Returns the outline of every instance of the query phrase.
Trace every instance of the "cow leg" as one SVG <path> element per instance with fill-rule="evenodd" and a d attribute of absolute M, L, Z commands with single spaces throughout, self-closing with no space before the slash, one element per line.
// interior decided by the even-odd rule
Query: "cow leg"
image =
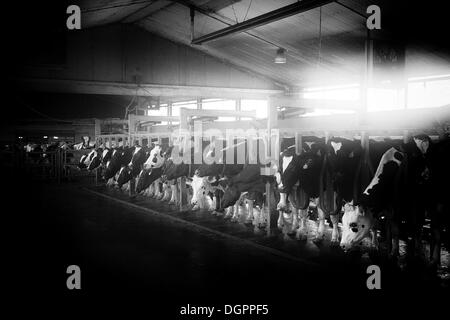
<path fill-rule="evenodd" d="M 299 240 L 303 240 L 301 241 L 307 240 L 307 225 L 308 209 L 300 209 L 298 210 L 299 220 L 299 227 L 296 234 L 296 239 Z"/>
<path fill-rule="evenodd" d="M 238 206 L 238 221 L 240 218 L 241 222 L 245 219 L 245 218 L 247 215 L 246 205 L 241 203 Z"/>
<path fill-rule="evenodd" d="M 253 209 L 253 221 L 254 233 L 258 234 L 261 233 L 262 221 L 262 216 L 261 218 L 262 212 L 261 207 L 257 206 L 254 208 Z"/>
<path fill-rule="evenodd" d="M 178 204 L 178 200 L 177 198 L 178 194 L 177 185 L 176 183 L 172 183 L 170 187 L 171 189 L 171 198 L 169 202 L 171 204 Z"/>
<path fill-rule="evenodd" d="M 164 191 L 164 195 L 163 196 L 162 201 L 169 201 L 171 197 L 171 189 L 168 182 L 167 182 L 163 184 Z"/>
<path fill-rule="evenodd" d="M 209 211 L 213 214 L 215 214 L 216 202 L 216 197 L 210 193 L 206 194 L 208 206 L 208 211 Z"/>
<path fill-rule="evenodd" d="M 278 209 L 278 214 L 279 214 L 277 222 L 277 227 L 281 230 L 283 229 L 285 222 L 284 223 L 283 211 L 279 210 Z"/>
<path fill-rule="evenodd" d="M 231 218 L 231 221 L 236 222 L 238 221 L 239 211 L 239 206 L 238 201 L 234 204 L 233 213 L 233 214 Z"/>
<path fill-rule="evenodd" d="M 299 219 L 297 211 L 293 206 L 291 203 L 292 220 L 292 224 L 288 233 L 290 235 L 294 235 L 296 232 L 299 226 Z"/>
<path fill-rule="evenodd" d="M 160 179 L 157 179 L 155 182 L 155 198 L 159 200 L 161 199 L 162 195 L 161 188 Z"/>
<path fill-rule="evenodd" d="M 392 248 L 391 255 L 395 257 L 399 257 L 400 256 L 399 247 L 399 230 L 398 223 L 395 221 L 393 221 L 391 226 L 392 242 Z"/>
<path fill-rule="evenodd" d="M 390 210 L 386 212 L 386 223 L 385 227 L 386 237 L 386 243 L 387 251 L 390 257 L 392 257 L 392 249 L 393 251 L 392 244 L 392 226 L 393 220 L 392 222 L 393 217 L 392 214 L 392 210 Z"/>
<path fill-rule="evenodd" d="M 395 220 L 394 213 L 395 212 L 391 209 L 386 212 L 386 236 L 387 250 L 390 257 L 394 258 L 399 256 L 399 233 L 398 226 Z"/>
<path fill-rule="evenodd" d="M 251 223 L 255 220 L 254 213 L 254 204 L 253 200 L 251 200 L 247 199 L 246 202 L 247 206 L 247 210 L 246 223 Z"/>
<path fill-rule="evenodd" d="M 154 183 L 151 183 L 149 187 L 147 188 L 148 192 L 147 194 L 149 197 L 153 197 L 155 192 L 155 188 Z"/>
<path fill-rule="evenodd" d="M 233 212 L 234 206 L 230 206 L 225 209 L 226 213 L 224 217 L 225 218 L 227 219 L 233 216 Z"/>
<path fill-rule="evenodd" d="M 216 211 L 217 203 L 217 197 L 214 193 L 212 200 L 212 203 L 210 209 L 209 207 L 209 211 L 213 212 L 212 213 L 212 215 L 215 215 L 219 213 Z"/>
<path fill-rule="evenodd" d="M 424 221 L 424 216 L 425 208 L 418 203 L 413 209 L 412 220 L 412 225 L 413 233 L 411 245 L 411 254 L 415 257 L 421 257 L 423 252 L 422 241 L 422 228 Z"/>
<path fill-rule="evenodd" d="M 340 236 L 338 226 L 339 216 L 336 214 L 334 214 L 329 216 L 333 225 L 331 242 L 333 243 L 331 244 L 339 244 L 340 238 L 339 240 Z"/>
<path fill-rule="evenodd" d="M 165 183 L 161 182 L 159 184 L 158 182 L 159 189 L 159 193 L 158 200 L 163 200 L 164 196 L 164 184 Z"/>
<path fill-rule="evenodd" d="M 220 202 L 221 198 L 220 193 L 217 189 L 214 194 L 216 200 L 215 205 L 215 212 L 219 217 L 219 215 L 223 215 L 223 212 L 220 208 Z"/>
<path fill-rule="evenodd" d="M 319 203 L 319 198 L 314 199 L 314 201 L 317 208 L 319 222 L 316 236 L 316 240 L 321 241 L 324 239 L 325 225 L 325 212 L 320 208 Z"/>
<path fill-rule="evenodd" d="M 114 184 L 114 178 L 110 178 L 109 180 L 108 178 L 107 187 L 112 187 Z"/>
<path fill-rule="evenodd" d="M 442 224 L 440 219 L 443 215 L 444 211 L 444 206 L 441 202 L 436 206 L 436 210 L 430 209 L 431 228 L 430 251 L 430 263 L 435 266 L 439 266 L 441 262 L 441 228 Z"/>
<path fill-rule="evenodd" d="M 155 198 L 156 199 L 159 195 L 159 180 L 157 179 L 153 182 L 154 188 L 153 198 Z"/>
<path fill-rule="evenodd" d="M 214 204 L 214 199 L 211 198 L 209 194 L 205 194 L 207 195 L 204 195 L 206 208 L 208 211 L 213 212 L 215 207 Z"/>
<path fill-rule="evenodd" d="M 184 188 L 184 193 L 181 192 L 181 188 L 180 191 L 180 201 L 182 201 L 183 193 L 186 200 L 186 204 L 192 203 L 191 202 L 193 197 L 192 188 Z"/>
<path fill-rule="evenodd" d="M 376 230 L 372 228 L 370 231 L 370 235 L 371 241 L 370 243 L 371 249 L 378 249 L 378 243 L 377 234 Z"/>
<path fill-rule="evenodd" d="M 285 193 L 280 193 L 280 200 L 277 205 L 277 210 L 281 210 L 284 211 L 287 205 L 287 194 Z"/>
<path fill-rule="evenodd" d="M 284 240 L 291 240 L 289 233 L 292 227 L 293 218 L 294 212 L 287 212 L 281 211 L 281 213 L 283 216 L 283 224 L 284 224 L 282 229 L 283 237 Z"/>
<path fill-rule="evenodd" d="M 157 197 L 158 191 L 158 179 L 157 179 L 152 183 L 153 187 L 153 190 L 152 197 L 155 198 Z"/>

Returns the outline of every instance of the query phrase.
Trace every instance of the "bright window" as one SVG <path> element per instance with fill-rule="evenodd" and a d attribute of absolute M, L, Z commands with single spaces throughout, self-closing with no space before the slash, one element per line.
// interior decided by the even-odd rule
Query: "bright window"
<path fill-rule="evenodd" d="M 335 87 L 311 88 L 305 90 L 303 97 L 306 99 L 320 99 L 341 100 L 355 100 L 359 99 L 360 90 L 359 85 L 355 84 L 350 84 L 350 85 Z"/>
<path fill-rule="evenodd" d="M 196 100 L 192 100 L 190 101 L 186 101 L 174 103 L 172 105 L 172 116 L 179 116 L 180 114 L 180 108 L 195 109 L 197 109 L 197 102 Z"/>
<path fill-rule="evenodd" d="M 202 109 L 209 110 L 235 110 L 235 105 L 236 105 L 234 100 L 228 100 L 208 99 L 204 99 L 202 102 Z"/>
<path fill-rule="evenodd" d="M 167 116 L 168 114 L 168 107 L 161 107 L 158 109 L 151 109 L 147 110 L 147 115 L 150 116 Z"/>
<path fill-rule="evenodd" d="M 241 100 L 241 110 L 244 111 L 251 111 L 255 110 L 256 112 L 256 117 L 259 118 L 267 118 L 267 100 L 258 100 L 245 99 Z"/>
<path fill-rule="evenodd" d="M 396 89 L 370 88 L 368 91 L 368 111 L 378 111 L 389 110 L 404 109 L 404 89 L 396 90 Z"/>
<path fill-rule="evenodd" d="M 444 80 L 440 80 L 415 82 L 411 82 L 408 87 L 408 108 L 420 108 L 437 107 L 445 105 L 450 104 L 450 79 L 446 79 Z"/>

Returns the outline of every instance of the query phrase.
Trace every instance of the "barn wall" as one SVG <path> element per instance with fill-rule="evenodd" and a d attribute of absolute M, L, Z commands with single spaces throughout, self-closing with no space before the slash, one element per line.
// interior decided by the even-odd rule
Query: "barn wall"
<path fill-rule="evenodd" d="M 113 25 L 95 28 L 72 32 L 68 32 L 66 58 L 65 66 L 29 66 L 24 68 L 21 76 L 41 78 L 98 81 L 109 81 L 130 82 L 134 83 L 136 74 L 141 75 L 141 82 L 151 84 L 210 86 L 247 88 L 270 89 L 274 88 L 272 83 L 210 56 L 200 51 L 185 45 L 175 43 L 135 27 L 126 25 Z M 35 51 L 30 53 L 35 55 Z"/>

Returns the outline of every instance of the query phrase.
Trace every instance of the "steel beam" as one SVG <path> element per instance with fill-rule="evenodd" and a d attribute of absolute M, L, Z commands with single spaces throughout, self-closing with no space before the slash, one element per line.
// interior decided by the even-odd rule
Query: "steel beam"
<path fill-rule="evenodd" d="M 192 44 L 200 44 L 220 38 L 229 35 L 242 32 L 286 18 L 327 4 L 335 1 L 331 0 L 304 0 L 272 11 L 267 13 L 234 25 L 197 38 L 192 41 Z"/>
<path fill-rule="evenodd" d="M 166 97 L 170 98 L 177 97 L 196 98 L 200 97 L 209 98 L 225 98 L 229 99 L 244 98 L 250 99 L 267 98 L 272 95 L 284 93 L 282 90 L 270 89 L 258 89 L 236 88 L 224 87 L 190 86 L 165 85 L 155 84 L 142 84 L 138 86 L 136 84 L 124 82 L 110 82 L 94 81 L 51 79 L 39 79 L 24 78 L 14 80 L 24 91 L 51 92 L 76 93 L 85 94 L 104 94 L 113 95 Z"/>

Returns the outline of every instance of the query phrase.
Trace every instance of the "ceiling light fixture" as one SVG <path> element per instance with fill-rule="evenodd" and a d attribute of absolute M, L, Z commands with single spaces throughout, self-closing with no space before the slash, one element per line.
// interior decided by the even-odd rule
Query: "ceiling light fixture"
<path fill-rule="evenodd" d="M 276 53 L 276 56 L 274 62 L 277 64 L 285 64 L 286 62 L 286 50 L 282 48 L 279 48 Z"/>

